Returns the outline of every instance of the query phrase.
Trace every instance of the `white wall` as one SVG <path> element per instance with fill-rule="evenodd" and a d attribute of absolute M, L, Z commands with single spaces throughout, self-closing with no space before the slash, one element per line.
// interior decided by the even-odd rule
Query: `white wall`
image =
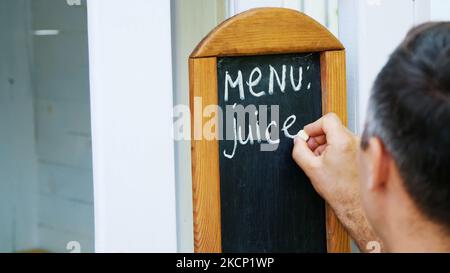
<path fill-rule="evenodd" d="M 450 1 L 446 0 L 430 0 L 431 4 L 430 5 L 430 19 L 433 20 L 440 20 L 449 21 L 450 19 Z"/>
<path fill-rule="evenodd" d="M 67 252 L 66 245 L 69 241 L 80 241 L 82 252 L 94 252 L 94 216 L 90 116 L 88 47 L 87 34 L 87 14 L 85 2 L 79 6 L 68 6 L 66 1 L 44 0 L 32 0 L 32 25 L 34 30 L 58 29 L 60 34 L 52 36 L 34 36 L 33 43 L 34 63 L 33 67 L 35 99 L 36 143 L 38 161 L 39 195 L 39 218 L 38 227 L 39 247 L 56 252 Z"/>
<path fill-rule="evenodd" d="M 227 0 L 228 11 L 228 15 L 231 16 L 253 8 L 264 7 L 279 7 L 288 8 L 304 12 L 306 14 L 328 28 L 333 34 L 338 35 L 338 14 L 337 10 L 338 4 L 338 0 L 256 0 Z"/>
<path fill-rule="evenodd" d="M 339 19 L 340 33 L 340 38 L 347 50 L 347 66 L 349 126 L 354 132 L 361 132 L 363 128 L 368 99 L 373 82 L 376 76 L 386 62 L 391 53 L 404 37 L 409 29 L 414 25 L 415 14 L 414 7 L 414 1 L 410 0 L 382 1 L 371 1 L 350 0 L 346 1 L 340 1 L 340 15 Z"/>
<path fill-rule="evenodd" d="M 175 180 L 174 175 L 174 156 L 172 118 L 172 83 L 170 1 L 150 0 L 89 0 L 88 5 L 90 73 L 94 176 L 96 252 L 177 252 Z"/>
<path fill-rule="evenodd" d="M 347 51 L 347 71 L 348 93 L 349 126 L 353 131 L 361 133 L 363 129 L 370 91 L 376 76 L 387 61 L 389 56 L 404 38 L 407 33 L 413 26 L 429 20 L 450 20 L 449 1 L 435 0 L 398 0 L 394 1 L 380 0 L 376 1 L 372 0 L 340 0 L 339 5 L 339 36 Z"/>
<path fill-rule="evenodd" d="M 38 245 L 37 228 L 37 176 L 35 150 L 33 101 L 31 84 L 30 47 L 29 35 L 30 27 L 30 8 L 27 0 L 0 0 L 0 139 L 0 252 L 8 252 L 34 248 Z"/>

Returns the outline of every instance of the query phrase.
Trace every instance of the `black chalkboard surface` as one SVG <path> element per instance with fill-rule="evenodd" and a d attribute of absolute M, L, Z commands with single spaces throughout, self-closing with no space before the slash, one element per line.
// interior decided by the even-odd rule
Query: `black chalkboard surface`
<path fill-rule="evenodd" d="M 278 148 L 274 151 L 261 151 L 261 144 L 256 141 L 242 145 L 238 142 L 234 150 L 235 141 L 231 139 L 219 141 L 222 252 L 326 252 L 325 203 L 315 192 L 303 171 L 296 165 L 291 156 L 293 140 L 280 131 Z M 219 106 L 225 111 L 227 105 L 259 106 L 267 105 L 269 114 L 273 109 L 273 105 L 279 106 L 278 131 L 289 117 L 295 114 L 296 120 L 288 130 L 290 135 L 294 135 L 307 124 L 321 117 L 322 111 L 320 60 L 320 53 L 310 53 L 308 54 L 292 54 L 218 58 L 217 62 Z M 243 97 L 237 81 L 242 73 Z M 224 114 L 222 128 L 226 128 L 228 115 Z M 251 118 L 247 116 L 246 123 L 250 123 Z M 272 85 L 269 83 L 272 69 Z M 253 95 L 250 91 L 249 83 L 252 87 Z M 273 118 L 269 115 L 269 123 Z M 301 77 L 301 86 L 298 85 Z M 255 68 L 261 69 L 255 72 Z M 270 95 L 269 90 L 274 91 Z M 243 135 L 244 141 L 247 135 Z"/>

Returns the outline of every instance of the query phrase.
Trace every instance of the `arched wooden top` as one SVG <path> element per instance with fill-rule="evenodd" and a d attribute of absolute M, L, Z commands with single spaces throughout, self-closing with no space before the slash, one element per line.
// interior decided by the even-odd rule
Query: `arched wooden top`
<path fill-rule="evenodd" d="M 218 56 L 257 55 L 291 53 L 314 52 L 333 50 L 342 50 L 344 47 L 337 38 L 322 25 L 310 17 L 300 12 L 294 10 L 282 8 L 257 8 L 239 14 L 223 22 L 209 33 L 200 43 L 192 53 L 190 57 L 195 58 Z"/>

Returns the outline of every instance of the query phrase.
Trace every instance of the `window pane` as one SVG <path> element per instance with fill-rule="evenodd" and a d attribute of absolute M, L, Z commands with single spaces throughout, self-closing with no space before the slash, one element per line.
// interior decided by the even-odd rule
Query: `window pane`
<path fill-rule="evenodd" d="M 30 251 L 63 252 L 77 251 L 86 252 L 94 252 L 94 221 L 89 89 L 89 77 L 86 2 L 77 0 L 0 0 L 0 35 L 2 39 L 0 46 L 0 223 L 0 252 Z"/>

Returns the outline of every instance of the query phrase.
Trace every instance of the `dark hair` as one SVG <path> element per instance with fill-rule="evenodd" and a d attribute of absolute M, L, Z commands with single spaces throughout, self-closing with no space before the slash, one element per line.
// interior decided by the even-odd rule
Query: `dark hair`
<path fill-rule="evenodd" d="M 407 191 L 421 212 L 428 218 L 444 227 L 450 233 L 450 22 L 423 24 L 411 30 L 400 46 L 394 51 L 389 60 L 376 79 L 371 95 L 366 126 L 361 145 L 363 149 L 367 148 L 369 137 L 376 136 L 380 139 L 395 161 L 402 177 Z"/>

